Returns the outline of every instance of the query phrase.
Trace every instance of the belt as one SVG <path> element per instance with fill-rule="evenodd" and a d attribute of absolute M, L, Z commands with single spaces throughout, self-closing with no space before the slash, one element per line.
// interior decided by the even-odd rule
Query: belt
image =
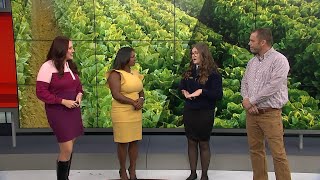
<path fill-rule="evenodd" d="M 279 108 L 275 108 L 267 107 L 269 108 L 258 109 L 259 114 L 264 114 L 264 113 L 278 110 L 282 110 Z"/>

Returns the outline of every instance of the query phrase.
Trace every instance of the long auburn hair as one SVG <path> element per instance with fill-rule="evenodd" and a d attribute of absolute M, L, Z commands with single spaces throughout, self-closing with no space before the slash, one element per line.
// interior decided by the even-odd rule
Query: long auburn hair
<path fill-rule="evenodd" d="M 57 36 L 53 41 L 47 55 L 46 61 L 52 60 L 55 66 L 58 71 L 58 74 L 61 78 L 64 74 L 64 62 L 66 58 L 66 55 L 68 51 L 70 39 L 64 36 Z M 79 74 L 76 64 L 70 59 L 67 59 L 67 64 L 68 62 L 69 67 L 73 73 Z"/>
<path fill-rule="evenodd" d="M 192 49 L 195 48 L 196 48 L 200 56 L 200 63 L 198 69 L 199 74 L 198 82 L 201 84 L 205 84 L 208 79 L 209 75 L 213 72 L 218 73 L 218 68 L 212 56 L 211 52 L 210 52 L 207 44 L 200 42 L 192 46 L 190 53 L 191 59 L 192 57 Z M 183 74 L 183 78 L 186 79 L 188 79 L 192 74 L 193 67 L 194 69 L 196 65 L 191 60 L 189 64 L 188 70 Z"/>

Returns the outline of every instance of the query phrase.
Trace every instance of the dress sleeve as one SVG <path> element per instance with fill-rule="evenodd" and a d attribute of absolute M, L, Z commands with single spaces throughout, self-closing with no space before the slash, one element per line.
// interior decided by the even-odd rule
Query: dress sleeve
<path fill-rule="evenodd" d="M 49 84 L 45 82 L 39 81 L 37 81 L 36 86 L 36 94 L 38 98 L 39 99 L 44 102 L 48 104 L 61 104 L 62 100 L 62 98 L 60 98 L 53 94 L 48 90 L 49 86 Z"/>
<path fill-rule="evenodd" d="M 179 84 L 178 90 L 182 91 L 180 90 L 186 90 L 186 80 L 185 79 L 181 79 L 180 83 Z"/>
<path fill-rule="evenodd" d="M 121 70 L 117 70 L 113 69 L 107 72 L 106 73 L 106 83 L 107 81 L 106 85 L 109 89 L 108 79 L 110 75 L 111 72 L 115 71 L 119 73 L 121 77 L 121 85 L 124 84 L 125 79 L 124 78 Z"/>
<path fill-rule="evenodd" d="M 48 104 L 61 104 L 62 100 L 62 98 L 58 97 L 54 94 L 52 94 L 49 90 L 49 86 L 51 81 L 52 75 L 53 70 L 51 69 L 54 68 L 50 66 L 48 62 L 46 62 L 46 63 L 42 65 L 40 69 L 37 77 L 36 88 L 36 94 L 38 98 L 39 99 L 44 102 Z"/>
<path fill-rule="evenodd" d="M 211 99 L 219 100 L 222 99 L 223 94 L 222 83 L 222 78 L 219 74 L 215 73 L 212 73 L 209 78 L 206 84 L 205 88 L 203 88 L 202 93 L 202 95 L 206 96 Z"/>
<path fill-rule="evenodd" d="M 82 84 L 78 75 L 77 75 L 79 79 L 79 83 L 76 90 L 78 92 L 76 93 L 80 93 L 84 94 L 83 88 Z"/>
<path fill-rule="evenodd" d="M 37 77 L 37 81 L 45 82 L 46 83 L 50 84 L 52 76 L 53 71 L 54 73 L 54 68 L 51 64 L 50 66 L 50 61 L 49 63 L 48 61 L 44 63 L 41 67 L 38 73 Z"/>

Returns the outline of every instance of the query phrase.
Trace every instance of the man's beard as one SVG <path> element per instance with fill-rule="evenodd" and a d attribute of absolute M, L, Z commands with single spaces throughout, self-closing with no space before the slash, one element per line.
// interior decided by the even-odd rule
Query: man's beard
<path fill-rule="evenodd" d="M 251 50 L 250 48 L 250 52 L 254 55 L 257 55 L 259 51 L 258 49 L 253 49 Z"/>

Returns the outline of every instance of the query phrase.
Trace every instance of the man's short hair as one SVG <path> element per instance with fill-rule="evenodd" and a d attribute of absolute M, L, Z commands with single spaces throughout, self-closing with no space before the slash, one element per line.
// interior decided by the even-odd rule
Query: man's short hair
<path fill-rule="evenodd" d="M 251 33 L 255 33 L 256 31 L 258 39 L 262 40 L 266 40 L 266 43 L 271 46 L 272 46 L 273 42 L 273 38 L 271 29 L 267 28 L 259 28 L 255 30 Z"/>

